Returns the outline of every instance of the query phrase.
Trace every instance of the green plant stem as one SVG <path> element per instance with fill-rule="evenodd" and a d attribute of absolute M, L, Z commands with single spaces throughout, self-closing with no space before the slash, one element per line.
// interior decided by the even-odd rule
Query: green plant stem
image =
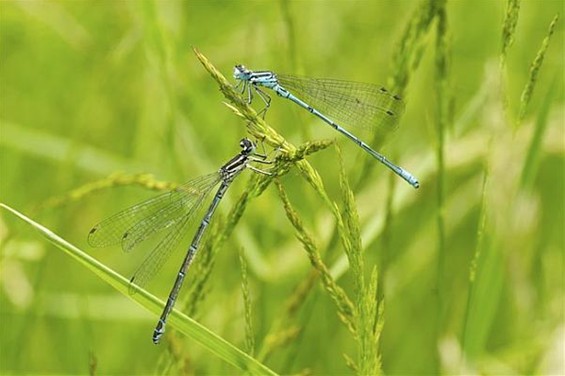
<path fill-rule="evenodd" d="M 0 207 L 24 221 L 59 249 L 64 252 L 128 298 L 132 299 L 143 307 L 156 315 L 160 315 L 164 303 L 145 290 L 137 287 L 134 295 L 129 293 L 131 286 L 129 280 L 102 264 L 75 246 L 66 241 L 48 229 L 8 206 L 0 203 Z M 195 321 L 174 309 L 169 320 L 169 326 L 174 327 L 192 338 L 220 358 L 242 370 L 253 374 L 270 375 L 277 375 L 273 371 Z"/>

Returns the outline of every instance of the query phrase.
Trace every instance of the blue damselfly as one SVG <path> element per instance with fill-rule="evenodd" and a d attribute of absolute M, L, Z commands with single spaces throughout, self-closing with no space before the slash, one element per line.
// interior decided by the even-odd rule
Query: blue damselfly
<path fill-rule="evenodd" d="M 394 130 L 404 109 L 404 104 L 400 97 L 392 94 L 385 88 L 370 84 L 328 79 L 316 79 L 277 74 L 271 71 L 253 71 L 246 68 L 242 65 L 236 65 L 234 69 L 234 78 L 239 81 L 238 86 L 242 84 L 242 93 L 246 93 L 248 102 L 251 103 L 254 90 L 261 98 L 265 104 L 264 112 L 270 107 L 271 98 L 260 87 L 265 87 L 273 90 L 280 96 L 290 100 L 307 110 L 347 137 L 414 187 L 419 188 L 419 182 L 412 174 L 388 160 L 385 156 L 372 149 L 370 146 L 337 123 L 331 118 L 349 125 L 373 129 L 377 128 L 387 132 Z"/>
<path fill-rule="evenodd" d="M 166 321 L 175 303 L 188 269 L 192 262 L 204 233 L 221 199 L 234 179 L 246 168 L 262 174 L 270 174 L 249 164 L 251 162 L 270 164 L 266 157 L 255 152 L 256 146 L 251 140 L 244 138 L 240 143 L 242 150 L 216 172 L 189 181 L 175 189 L 140 203 L 122 211 L 104 220 L 92 228 L 88 236 L 88 243 L 94 247 L 103 247 L 116 244 L 121 244 L 122 249 L 127 252 L 134 248 L 140 242 L 161 231 L 165 232 L 164 237 L 143 262 L 131 278 L 131 293 L 135 292 L 135 285 L 143 286 L 157 273 L 182 237 L 188 229 L 189 224 L 206 198 L 216 185 L 220 185 L 195 234 L 181 266 L 162 313 L 153 333 L 153 343 L 158 344 L 165 330 Z"/>

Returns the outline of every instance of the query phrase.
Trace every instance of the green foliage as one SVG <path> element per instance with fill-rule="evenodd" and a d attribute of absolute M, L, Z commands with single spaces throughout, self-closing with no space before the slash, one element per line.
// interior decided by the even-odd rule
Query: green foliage
<path fill-rule="evenodd" d="M 11 208 L 0 203 L 0 208 L 7 210 L 27 223 L 52 243 L 98 276 L 125 296 L 129 296 L 134 300 L 155 314 L 160 314 L 164 303 L 146 291 L 137 287 L 135 295 L 127 293 L 132 287 L 127 279 L 114 272 L 77 248 L 59 237 L 44 227 Z M 221 338 L 186 316 L 175 311 L 171 314 L 170 321 L 171 325 L 191 337 L 214 353 L 220 358 L 243 370 L 247 371 L 253 374 L 266 374 L 275 375 L 275 373 L 253 359 Z"/>
<path fill-rule="evenodd" d="M 0 201 L 6 204 L 0 211 L 0 374 L 9 374 L 449 374 L 564 374 L 560 342 L 563 325 L 563 261 L 565 214 L 563 42 L 562 2 L 546 0 L 377 2 L 217 1 L 205 2 L 144 0 L 114 2 L 0 1 Z M 131 254 L 89 248 L 85 243 L 89 229 L 102 218 L 190 178 L 214 171 L 236 152 L 242 136 L 258 140 L 274 163 L 269 177 L 246 171 L 230 187 L 213 219 L 188 275 L 162 345 L 153 346 L 150 335 L 165 298 L 175 277 L 186 240 L 146 290 L 128 295 L 128 278 L 155 243 L 143 244 Z M 405 99 L 407 108 L 395 135 L 350 130 L 418 177 L 422 185 L 417 192 L 306 111 L 275 95 L 265 118 L 256 115 L 262 103 L 246 104 L 230 77 L 234 64 L 308 76 L 382 83 Z"/>
<path fill-rule="evenodd" d="M 318 272 L 321 278 L 324 287 L 336 305 L 338 315 L 341 320 L 354 335 L 356 331 L 353 320 L 353 306 L 343 289 L 337 285 L 328 268 L 323 262 L 315 242 L 312 237 L 305 229 L 301 219 L 291 205 L 285 192 L 281 184 L 277 182 L 277 188 L 286 213 L 289 220 L 295 229 L 297 238 L 302 244 L 306 251 L 312 265 Z"/>
<path fill-rule="evenodd" d="M 355 304 L 353 316 L 356 330 L 355 335 L 357 343 L 357 364 L 348 359 L 348 365 L 360 375 L 378 375 L 382 373 L 378 348 L 378 342 L 384 319 L 382 310 L 377 316 L 378 305 L 377 296 L 377 268 L 373 267 L 368 284 L 364 274 L 365 267 L 359 218 L 353 192 L 349 185 L 346 172 L 342 162 L 341 151 L 337 145 L 336 148 L 340 161 L 340 187 L 342 194 L 342 200 L 345 207 L 343 213 L 344 222 L 348 241 L 343 244 L 354 280 Z"/>

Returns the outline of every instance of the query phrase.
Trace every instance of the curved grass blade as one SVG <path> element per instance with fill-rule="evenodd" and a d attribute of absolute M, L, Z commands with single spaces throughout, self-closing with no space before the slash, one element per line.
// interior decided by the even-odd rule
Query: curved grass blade
<path fill-rule="evenodd" d="M 130 284 L 128 280 L 81 250 L 63 239 L 48 229 L 7 205 L 0 203 L 0 207 L 8 211 L 28 224 L 46 238 L 51 243 L 84 266 L 107 283 L 127 297 L 133 300 L 151 312 L 157 315 L 161 313 L 164 302 L 143 289 L 138 288 L 136 295 L 130 295 L 128 291 Z M 245 372 L 257 375 L 277 375 L 270 369 L 197 322 L 174 309 L 170 317 L 169 324 L 181 332 L 190 337 L 221 359 Z"/>

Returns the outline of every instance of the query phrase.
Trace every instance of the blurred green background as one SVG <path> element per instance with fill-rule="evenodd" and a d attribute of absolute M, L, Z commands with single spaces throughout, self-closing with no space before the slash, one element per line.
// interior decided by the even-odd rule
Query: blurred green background
<path fill-rule="evenodd" d="M 557 22 L 522 121 L 519 117 L 522 91 L 531 80 L 529 71 L 555 15 L 563 10 L 563 1 L 523 1 L 504 65 L 500 61 L 507 2 L 462 0 L 447 2 L 445 37 L 448 64 L 440 70 L 437 22 L 417 24 L 417 48 L 405 52 L 407 27 L 429 4 L 425 1 L 170 1 L 5 1 L 0 4 L 0 201 L 26 214 L 129 278 L 148 249 L 125 255 L 119 248 L 91 249 L 85 241 L 89 230 L 99 220 L 156 193 L 135 185 L 101 189 L 72 198 L 66 194 L 116 173 L 151 173 L 160 181 L 180 182 L 215 170 L 239 150 L 238 141 L 246 135 L 243 121 L 232 113 L 215 83 L 193 55 L 191 47 L 196 47 L 229 78 L 236 62 L 257 69 L 385 84 L 402 91 L 408 105 L 398 130 L 381 150 L 420 179 L 421 189 L 414 190 L 302 109 L 275 96 L 266 121 L 292 143 L 335 137 L 343 150 L 345 166 L 355 190 L 367 265 L 379 267 L 379 298 L 384 300 L 384 329 L 378 345 L 384 374 L 559 374 L 564 372 L 563 268 L 564 218 L 563 21 Z M 219 359 L 188 338 L 171 336 L 165 345 L 154 346 L 149 339 L 156 318 L 120 294 L 3 210 L 0 217 L 0 374 L 151 374 L 155 373 L 240 374 L 238 370 Z M 244 317 L 238 249 L 245 253 L 252 302 L 254 339 L 258 348 L 295 287 L 308 276 L 312 268 L 283 210 L 273 185 L 251 202 L 232 236 L 218 254 L 196 319 L 230 342 L 244 349 Z M 299 334 L 274 350 L 264 363 L 281 374 L 353 374 L 342 354 L 355 358 L 356 343 L 337 317 L 333 302 L 317 282 L 286 326 L 300 328 Z M 335 218 L 295 170 L 280 179 L 306 228 L 311 232 L 340 285 L 353 297 L 351 276 L 344 269 L 342 244 L 332 241 Z M 308 158 L 321 175 L 331 198 L 340 206 L 339 159 L 332 146 Z M 184 243 L 148 289 L 164 299 L 174 279 Z M 216 221 L 221 221 L 244 190 L 250 171 L 234 183 L 220 206 Z M 394 78 L 404 55 L 409 58 L 403 84 Z"/>

